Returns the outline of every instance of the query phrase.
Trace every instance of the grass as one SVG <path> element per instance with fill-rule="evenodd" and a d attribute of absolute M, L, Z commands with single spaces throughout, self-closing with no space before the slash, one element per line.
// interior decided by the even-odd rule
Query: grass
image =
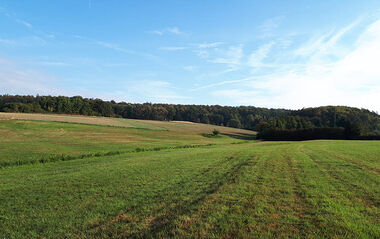
<path fill-rule="evenodd" d="M 6 132 L 7 137 L 0 138 L 0 157 L 3 162 L 14 162 L 13 160 L 32 160 L 51 154 L 52 151 L 70 156 L 88 154 L 88 157 L 74 157 L 69 160 L 8 166 L 0 168 L 0 238 L 378 238 L 380 234 L 380 141 L 336 141 L 268 142 L 248 141 L 226 136 L 207 138 L 180 125 L 166 131 L 52 122 L 10 120 L 0 122 L 0 133 Z"/>
<path fill-rule="evenodd" d="M 203 136 L 184 127 L 182 131 L 160 130 L 115 127 L 96 125 L 38 121 L 12 120 L 6 120 L 0 122 L 0 133 L 7 136 L 0 139 L 0 168 L 6 166 L 33 163 L 41 161 L 49 161 L 52 159 L 66 157 L 82 157 L 87 155 L 96 154 L 100 155 L 132 152 L 138 149 L 149 149 L 193 145 L 221 144 L 235 142 L 238 140 L 225 136 L 218 139 L 210 139 Z M 204 128 L 202 132 L 207 132 L 208 128 Z M 198 126 L 199 130 L 203 126 Z"/>

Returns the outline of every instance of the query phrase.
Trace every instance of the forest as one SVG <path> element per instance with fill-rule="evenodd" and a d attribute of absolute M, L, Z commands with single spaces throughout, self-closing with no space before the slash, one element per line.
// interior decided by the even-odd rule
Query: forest
<path fill-rule="evenodd" d="M 343 138 L 344 132 L 339 132 L 355 125 L 358 136 L 373 136 L 380 135 L 380 116 L 375 112 L 364 109 L 342 106 L 326 106 L 296 110 L 264 108 L 249 106 L 238 106 L 238 107 L 214 105 L 195 105 L 136 103 L 119 102 L 85 98 L 78 96 L 71 97 L 61 96 L 40 96 L 0 95 L 0 112 L 41 113 L 76 114 L 94 116 L 117 117 L 136 119 L 168 121 L 187 121 L 255 130 L 261 133 L 261 137 L 277 130 L 278 135 L 286 134 L 304 129 L 319 128 L 323 129 L 308 131 L 306 132 L 327 132 L 329 127 L 334 129 L 330 132 L 333 132 Z M 262 133 L 266 130 L 266 134 Z"/>

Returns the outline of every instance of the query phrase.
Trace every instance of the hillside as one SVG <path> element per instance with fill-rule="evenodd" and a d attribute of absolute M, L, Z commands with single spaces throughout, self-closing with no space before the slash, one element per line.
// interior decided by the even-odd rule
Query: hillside
<path fill-rule="evenodd" d="M 205 134 L 210 133 L 215 129 L 219 131 L 222 134 L 234 136 L 242 136 L 253 137 L 256 133 L 256 132 L 249 130 L 206 124 L 183 121 L 166 121 L 144 120 L 129 119 L 108 117 L 74 115 L 54 114 L 44 114 L 22 113 L 10 113 L 0 112 L 0 119 L 34 120 L 41 121 L 49 121 L 73 123 L 96 125 L 114 126 L 119 127 L 142 129 L 169 131 L 183 133 Z"/>
<path fill-rule="evenodd" d="M 0 157 L 0 167 L 10 165 L 35 163 L 47 161 L 65 160 L 71 158 L 84 157 L 88 158 L 96 155 L 111 155 L 139 150 L 151 150 L 171 147 L 194 146 L 238 142 L 238 139 L 250 139 L 255 138 L 256 132 L 247 130 L 204 124 L 184 122 L 174 122 L 143 120 L 137 120 L 117 118 L 46 114 L 6 113 L 0 113 L 0 135 L 5 136 L 0 143 L 1 152 Z M 210 135 L 215 128 L 221 134 L 215 137 Z"/>
<path fill-rule="evenodd" d="M 328 106 L 295 110 L 275 109 L 261 108 L 250 106 L 231 107 L 227 106 L 184 105 L 164 104 L 153 104 L 149 103 L 141 104 L 134 104 L 122 102 L 117 103 L 114 101 L 103 101 L 99 99 L 87 99 L 79 96 L 71 97 L 57 96 L 16 96 L 4 95 L 0 97 L 0 111 L 5 112 L 34 113 L 41 113 L 76 114 L 95 116 L 118 117 L 132 119 L 136 119 L 166 121 L 186 121 L 254 130 L 259 130 L 263 124 L 269 124 L 280 129 L 294 129 L 316 127 L 345 127 L 349 123 L 356 123 L 360 125 L 364 134 L 380 134 L 380 116 L 376 113 L 368 110 L 342 106 Z"/>

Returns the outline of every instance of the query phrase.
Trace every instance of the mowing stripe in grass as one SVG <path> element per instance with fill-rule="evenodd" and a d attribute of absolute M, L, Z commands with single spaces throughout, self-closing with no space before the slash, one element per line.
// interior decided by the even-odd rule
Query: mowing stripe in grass
<path fill-rule="evenodd" d="M 80 159 L 96 157 L 110 156 L 123 154 L 153 151 L 170 150 L 185 149 L 190 148 L 194 148 L 209 147 L 217 144 L 206 144 L 204 145 L 187 145 L 167 147 L 158 147 L 146 148 L 138 147 L 131 151 L 114 151 L 102 152 L 92 153 L 77 155 L 67 155 L 63 154 L 57 155 L 52 155 L 47 158 L 43 158 L 38 160 L 20 161 L 0 162 L 0 169 L 3 168 L 13 166 L 17 166 L 33 164 L 44 163 L 51 163 L 61 161 L 66 161 Z"/>
<path fill-rule="evenodd" d="M 363 202 L 369 203 L 376 207 L 380 207 L 380 198 L 377 196 L 379 192 L 370 191 L 368 188 L 376 188 L 376 185 L 380 185 L 379 177 L 369 177 L 370 175 L 366 174 L 355 164 L 350 163 L 342 164 L 337 165 L 338 160 L 334 156 L 330 156 L 327 154 L 321 154 L 321 152 L 316 152 L 320 155 L 316 156 L 314 151 L 306 150 L 304 150 L 310 159 L 324 171 L 328 177 L 332 179 L 332 183 L 338 187 L 342 192 L 346 192 L 348 197 L 352 195 L 349 192 L 355 191 L 355 197 L 362 199 L 362 204 Z M 346 170 L 347 167 L 352 167 L 356 170 Z M 323 155 L 323 162 L 321 159 L 321 155 Z M 368 184 L 373 186 L 368 187 Z"/>
<path fill-rule="evenodd" d="M 374 205 L 370 206 L 364 204 L 361 199 L 368 200 L 366 191 L 356 190 L 354 184 L 350 183 L 346 180 L 341 180 L 328 169 L 321 164 L 320 160 L 326 160 L 326 158 L 318 157 L 313 156 L 311 152 L 305 150 L 305 147 L 301 147 L 299 154 L 303 155 L 304 161 L 299 162 L 303 164 L 304 186 L 308 188 L 306 198 L 308 202 L 312 203 L 316 213 L 314 218 L 318 219 L 322 229 L 318 231 L 318 235 L 325 237 L 334 237 L 357 238 L 361 237 L 368 238 L 375 238 L 380 232 L 380 228 L 372 227 L 378 223 L 379 213 L 378 206 Z M 328 231 L 324 228 L 334 227 L 334 231 Z M 362 194 L 366 195 L 363 198 Z M 346 170 L 351 172 L 353 170 Z"/>

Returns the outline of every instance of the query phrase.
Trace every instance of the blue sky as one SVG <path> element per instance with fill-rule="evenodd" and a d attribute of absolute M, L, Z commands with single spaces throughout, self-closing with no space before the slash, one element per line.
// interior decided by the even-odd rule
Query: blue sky
<path fill-rule="evenodd" d="M 380 1 L 295 0 L 281 1 L 165 1 L 67 0 L 63 1 L 41 0 L 28 1 L 0 0 L 0 94 L 78 95 L 115 101 L 194 104 L 247 105 L 266 107 L 295 109 L 323 105 L 345 105 L 366 108 L 380 112 Z"/>

